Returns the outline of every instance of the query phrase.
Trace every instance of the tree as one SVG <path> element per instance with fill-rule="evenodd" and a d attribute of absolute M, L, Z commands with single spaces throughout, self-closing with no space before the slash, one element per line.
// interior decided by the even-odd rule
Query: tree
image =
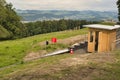
<path fill-rule="evenodd" d="M 118 11 L 118 18 L 120 22 L 120 0 L 117 1 Z"/>
<path fill-rule="evenodd" d="M 21 23 L 20 18 L 17 14 L 12 6 L 12 5 L 10 2 L 9 4 L 5 2 L 7 1 L 3 0 L 0 0 L 0 25 L 3 27 L 0 29 L 5 31 L 3 32 L 9 31 L 7 32 L 11 34 L 8 35 L 11 35 L 11 38 L 18 38 L 26 36 L 26 30 L 25 26 Z M 9 38 L 7 37 L 6 37 L 7 40 Z M 1 37 L 1 33 L 0 35 Z M 3 38 L 5 39 L 5 37 Z M 6 29 L 3 29 L 4 28 Z"/>
<path fill-rule="evenodd" d="M 59 31 L 62 31 L 67 29 L 66 21 L 63 19 L 59 21 Z"/>

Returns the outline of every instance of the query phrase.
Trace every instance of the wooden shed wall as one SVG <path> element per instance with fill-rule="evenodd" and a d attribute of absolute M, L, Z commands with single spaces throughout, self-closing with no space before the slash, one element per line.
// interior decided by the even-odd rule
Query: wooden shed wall
<path fill-rule="evenodd" d="M 95 32 L 98 31 L 99 31 L 99 39 L 98 42 L 99 40 L 98 45 L 98 52 L 107 52 L 113 50 L 115 47 L 115 43 L 112 42 L 115 40 L 116 40 L 116 30 L 110 30 L 112 31 L 108 30 L 96 29 L 91 28 L 88 30 L 93 32 L 94 39 L 93 37 L 93 42 L 90 42 L 90 33 L 89 31 L 88 38 L 88 52 L 95 52 Z"/>
<path fill-rule="evenodd" d="M 95 37 L 93 37 L 93 42 L 90 42 L 90 32 L 88 33 L 88 52 L 94 52 L 95 49 L 95 46 L 94 45 L 95 45 Z M 95 36 L 95 32 L 93 32 L 93 36 Z M 91 31 L 91 30 L 90 30 Z"/>

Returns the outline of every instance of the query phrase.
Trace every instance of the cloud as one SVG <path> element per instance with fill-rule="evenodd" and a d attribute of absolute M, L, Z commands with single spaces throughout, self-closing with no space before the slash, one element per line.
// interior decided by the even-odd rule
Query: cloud
<path fill-rule="evenodd" d="M 102 0 L 96 0 L 94 1 L 101 2 L 102 2 Z"/>
<path fill-rule="evenodd" d="M 48 10 L 54 9 L 63 10 L 117 10 L 116 4 L 117 0 L 7 0 L 7 2 L 11 2 L 14 6 L 15 8 L 20 9 L 33 9 Z"/>

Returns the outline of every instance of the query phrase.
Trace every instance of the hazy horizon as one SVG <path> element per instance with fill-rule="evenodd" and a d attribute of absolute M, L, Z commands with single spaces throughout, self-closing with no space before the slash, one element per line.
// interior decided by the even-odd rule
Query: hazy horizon
<path fill-rule="evenodd" d="M 12 3 L 14 8 L 24 10 L 59 10 L 74 11 L 82 11 L 86 10 L 99 11 L 117 11 L 117 6 L 116 4 L 117 0 L 87 0 L 89 1 L 85 0 L 73 0 L 75 1 L 71 0 L 67 0 L 63 1 L 57 0 L 43 0 L 45 1 L 41 0 L 35 0 L 37 1 L 33 0 L 5 0 L 9 3 Z"/>
<path fill-rule="evenodd" d="M 111 12 L 118 12 L 118 10 L 105 10 L 101 11 L 97 10 L 63 10 L 51 9 L 47 10 L 46 8 L 46 10 L 34 9 L 15 9 L 18 10 L 24 10 L 22 11 L 26 10 L 30 10 L 43 11 L 95 11 L 104 12 L 108 12 L 106 11 Z"/>

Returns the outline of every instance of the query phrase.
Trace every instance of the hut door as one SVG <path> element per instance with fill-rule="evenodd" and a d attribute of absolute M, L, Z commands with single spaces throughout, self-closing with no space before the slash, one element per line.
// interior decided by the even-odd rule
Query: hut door
<path fill-rule="evenodd" d="M 99 43 L 98 45 L 99 39 L 99 31 L 96 31 L 95 34 L 95 51 L 98 51 L 98 47 Z"/>
<path fill-rule="evenodd" d="M 88 40 L 88 52 L 94 52 L 95 50 L 95 37 L 94 39 L 95 35 L 95 32 L 94 31 L 90 31 L 89 33 Z"/>

